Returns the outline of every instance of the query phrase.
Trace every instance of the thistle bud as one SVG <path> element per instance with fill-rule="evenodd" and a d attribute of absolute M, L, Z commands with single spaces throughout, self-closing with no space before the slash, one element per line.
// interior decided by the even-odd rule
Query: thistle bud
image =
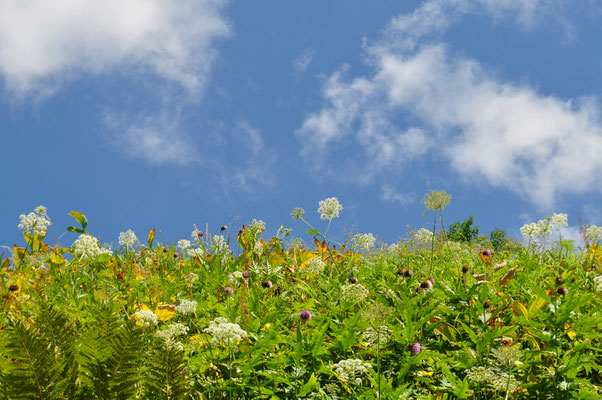
<path fill-rule="evenodd" d="M 301 321 L 306 322 L 313 317 L 310 311 L 308 310 L 303 310 L 299 315 Z"/>
<path fill-rule="evenodd" d="M 557 289 L 557 293 L 564 296 L 568 294 L 568 289 L 566 287 L 562 286 Z"/>
<path fill-rule="evenodd" d="M 466 274 L 469 270 L 469 266 L 467 265 L 463 265 L 461 269 L 462 271 L 462 273 Z"/>
<path fill-rule="evenodd" d="M 417 355 L 421 350 L 421 346 L 420 343 L 416 342 L 409 345 L 409 348 L 412 355 L 413 356 Z"/>
<path fill-rule="evenodd" d="M 242 277 L 245 279 L 249 279 L 250 275 L 250 272 L 248 270 L 244 270 L 243 272 L 242 270 Z"/>
<path fill-rule="evenodd" d="M 490 308 L 491 304 L 490 301 L 487 301 L 483 303 L 483 308 L 486 309 Z"/>
<path fill-rule="evenodd" d="M 358 279 L 355 277 L 351 277 L 348 279 L 349 283 L 354 284 L 358 282 Z"/>
<path fill-rule="evenodd" d="M 230 286 L 226 286 L 224 289 L 224 293 L 228 296 L 229 296 L 233 295 L 234 291 L 234 289 Z"/>
<path fill-rule="evenodd" d="M 264 280 L 261 284 L 262 287 L 265 288 L 269 289 L 270 288 L 273 286 L 271 281 L 267 280 L 265 282 Z"/>
<path fill-rule="evenodd" d="M 220 230 L 223 231 L 227 230 L 228 229 L 227 225 L 222 225 L 224 226 L 221 226 Z"/>
<path fill-rule="evenodd" d="M 405 270 L 404 275 L 404 277 L 411 277 L 413 276 L 413 272 L 410 270 Z"/>
<path fill-rule="evenodd" d="M 564 282 L 564 278 L 561 276 L 557 276 L 555 280 L 556 284 L 562 284 Z"/>

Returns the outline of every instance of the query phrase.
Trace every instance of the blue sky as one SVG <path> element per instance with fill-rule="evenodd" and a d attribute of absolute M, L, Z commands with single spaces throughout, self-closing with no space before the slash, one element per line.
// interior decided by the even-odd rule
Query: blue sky
<path fill-rule="evenodd" d="M 304 207 L 307 219 L 323 230 L 326 224 L 316 211 L 320 200 L 337 196 L 344 208 L 331 227 L 331 238 L 342 240 L 346 229 L 378 235 L 390 244 L 405 236 L 409 227 L 433 227 L 420 201 L 428 189 L 444 189 L 454 197 L 444 213 L 447 224 L 473 215 L 483 234 L 498 226 L 518 239 L 520 226 L 558 212 L 569 214 L 568 237 L 577 237 L 578 217 L 590 224 L 602 224 L 599 208 L 602 171 L 602 46 L 602 6 L 596 1 L 541 0 L 319 1 L 236 1 L 208 0 L 158 1 L 7 0 L 0 4 L 0 125 L 2 135 L 0 245 L 22 243 L 17 216 L 44 204 L 53 223 L 48 240 L 70 246 L 77 234 L 63 232 L 73 221 L 66 213 L 75 209 L 88 216 L 90 233 L 109 243 L 118 241 L 118 233 L 132 228 L 142 240 L 153 227 L 170 243 L 189 236 L 195 225 L 217 232 L 222 224 L 231 224 L 231 233 L 256 218 L 266 222 L 269 236 L 283 224 L 302 238 L 306 227 L 288 216 L 294 207 Z"/>

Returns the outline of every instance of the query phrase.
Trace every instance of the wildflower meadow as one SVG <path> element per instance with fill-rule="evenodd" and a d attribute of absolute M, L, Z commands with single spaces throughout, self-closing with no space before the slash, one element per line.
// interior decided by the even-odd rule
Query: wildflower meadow
<path fill-rule="evenodd" d="M 561 228 L 567 225 L 567 215 L 556 214 L 521 228 L 521 242 L 504 235 L 478 236 L 469 223 L 445 227 L 443 211 L 452 198 L 443 191 L 430 191 L 423 200 L 430 228 L 413 229 L 395 244 L 387 244 L 371 233 L 350 233 L 343 242 L 330 239 L 329 230 L 345 207 L 334 197 L 319 202 L 316 214 L 293 208 L 288 227 L 281 226 L 274 237 L 264 237 L 265 223 L 256 219 L 238 227 L 223 226 L 217 233 L 196 229 L 176 243 L 157 243 L 154 229 L 142 237 L 130 230 L 120 234 L 116 245 L 104 245 L 92 234 L 85 214 L 73 211 L 72 243 L 52 244 L 45 241 L 51 218 L 43 205 L 18 220 L 24 237 L 0 258 L 0 277 L 3 307 L 0 322 L 0 399 L 597 399 L 601 397 L 602 267 L 602 229 L 582 224 L 583 246 L 562 237 Z M 307 233 L 294 237 L 291 230 Z"/>

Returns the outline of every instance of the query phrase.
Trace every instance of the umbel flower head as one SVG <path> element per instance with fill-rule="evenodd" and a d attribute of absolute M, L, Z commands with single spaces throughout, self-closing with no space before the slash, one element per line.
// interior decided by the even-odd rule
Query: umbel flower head
<path fill-rule="evenodd" d="M 219 317 L 210 322 L 208 327 L 203 330 L 203 332 L 207 332 L 212 336 L 211 343 L 216 346 L 217 345 L 222 344 L 228 347 L 231 347 L 237 344 L 243 337 L 247 337 L 247 332 L 242 329 L 238 324 L 228 322 L 228 320 L 222 317 Z"/>
<path fill-rule="evenodd" d="M 343 209 L 342 205 L 341 205 L 336 197 L 332 197 L 326 199 L 319 202 L 319 206 L 318 211 L 321 215 L 320 216 L 321 219 L 330 220 L 334 218 L 339 216 L 339 211 Z"/>
<path fill-rule="evenodd" d="M 421 202 L 423 203 L 428 210 L 437 210 L 442 209 L 449 204 L 452 195 L 448 195 L 444 190 L 436 191 L 438 190 L 430 190 L 425 196 Z"/>
<path fill-rule="evenodd" d="M 47 226 L 51 225 L 51 221 L 48 219 L 47 212 L 47 208 L 43 206 L 37 206 L 35 210 L 27 215 L 23 214 L 19 215 L 20 221 L 18 228 L 24 230 L 24 231 L 36 234 L 45 235 L 47 231 Z"/>
<path fill-rule="evenodd" d="M 73 249 L 74 254 L 81 259 L 93 259 L 97 256 L 101 254 L 112 254 L 110 250 L 105 249 L 100 246 L 98 242 L 98 239 L 88 234 L 81 234 L 73 243 Z"/>

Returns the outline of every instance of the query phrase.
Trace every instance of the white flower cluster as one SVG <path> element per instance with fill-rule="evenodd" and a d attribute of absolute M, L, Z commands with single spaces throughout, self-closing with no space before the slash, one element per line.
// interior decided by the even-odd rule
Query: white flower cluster
<path fill-rule="evenodd" d="M 347 383 L 352 383 L 361 384 L 362 382 L 360 375 L 367 373 L 369 368 L 372 366 L 368 363 L 358 359 L 348 359 L 346 360 L 342 360 L 332 366 L 333 372 L 343 381 Z"/>
<path fill-rule="evenodd" d="M 413 236 L 413 239 L 417 242 L 421 244 L 427 244 L 432 242 L 433 234 L 431 231 L 425 228 L 421 228 L 421 229 L 415 232 Z"/>
<path fill-rule="evenodd" d="M 516 391 L 520 387 L 520 383 L 516 379 L 515 377 L 506 373 L 501 373 L 503 374 L 498 374 L 492 379 L 491 384 L 496 391 L 501 392 L 507 391 L 509 393 Z"/>
<path fill-rule="evenodd" d="M 314 257 L 308 261 L 307 265 L 305 269 L 308 273 L 321 273 L 325 266 L 326 265 L 324 261 L 319 257 Z"/>
<path fill-rule="evenodd" d="M 196 312 L 197 305 L 197 301 L 181 299 L 180 304 L 175 307 L 177 312 L 178 312 L 185 315 L 188 314 L 192 314 Z"/>
<path fill-rule="evenodd" d="M 559 230 L 563 226 L 568 226 L 568 214 L 558 214 L 556 213 L 551 216 L 545 218 L 535 223 L 526 224 L 520 228 L 520 232 L 525 239 L 530 241 L 537 238 L 544 239 L 551 234 L 554 227 Z"/>
<path fill-rule="evenodd" d="M 353 303 L 357 303 L 362 301 L 368 296 L 369 292 L 363 285 L 358 283 L 354 284 L 347 284 L 342 287 L 342 294 L 341 298 L 344 302 Z"/>
<path fill-rule="evenodd" d="M 204 256 L 204 251 L 202 248 L 198 247 L 194 248 L 190 248 L 186 250 L 186 254 L 190 257 L 196 257 L 200 259 L 202 259 Z"/>
<path fill-rule="evenodd" d="M 229 347 L 236 345 L 243 337 L 247 337 L 247 332 L 242 329 L 238 324 L 233 323 L 229 323 L 227 319 L 222 317 L 219 317 L 210 322 L 208 327 L 202 331 L 211 334 L 211 343 L 215 346 L 223 344 Z"/>
<path fill-rule="evenodd" d="M 132 230 L 128 230 L 125 232 L 121 232 L 119 235 L 119 243 L 121 246 L 125 246 L 129 248 L 134 246 L 135 244 L 139 242 L 139 241 L 135 234 Z"/>
<path fill-rule="evenodd" d="M 257 256 L 261 256 L 262 252 L 263 254 L 264 247 L 262 243 L 259 240 L 255 242 L 253 247 L 253 251 Z"/>
<path fill-rule="evenodd" d="M 184 277 L 185 280 L 190 283 L 198 281 L 199 277 L 198 274 L 192 272 L 188 274 Z"/>
<path fill-rule="evenodd" d="M 496 377 L 496 373 L 489 369 L 481 366 L 473 366 L 466 371 L 466 376 L 471 384 L 476 385 L 483 382 L 491 381 Z"/>
<path fill-rule="evenodd" d="M 164 345 L 168 348 L 174 348 L 181 351 L 183 350 L 183 344 L 177 341 L 177 339 L 180 336 L 186 335 L 189 329 L 189 328 L 179 323 L 171 323 L 167 328 L 156 333 L 157 337 L 158 337 L 164 341 Z"/>
<path fill-rule="evenodd" d="M 230 272 L 228 279 L 231 284 L 239 284 L 241 279 L 242 281 L 243 275 L 241 271 L 235 271 L 231 273 Z"/>
<path fill-rule="evenodd" d="M 143 325 L 147 327 L 154 326 L 158 325 L 158 318 L 156 314 L 152 311 L 148 310 L 141 310 L 135 313 L 135 314 Z"/>
<path fill-rule="evenodd" d="M 336 197 L 332 197 L 326 199 L 319 202 L 319 206 L 318 211 L 321 214 L 320 219 L 326 219 L 331 220 L 331 219 L 339 216 L 339 211 L 343 209 L 342 205 L 341 205 Z"/>
<path fill-rule="evenodd" d="M 376 327 L 370 327 L 362 334 L 362 338 L 365 343 L 371 346 L 376 346 L 380 340 L 380 346 L 384 346 L 388 342 L 392 335 L 393 331 L 385 325 L 381 325 Z"/>
<path fill-rule="evenodd" d="M 594 225 L 592 225 L 586 229 L 585 237 L 590 244 L 594 244 L 598 242 L 602 237 L 602 227 L 597 227 Z"/>
<path fill-rule="evenodd" d="M 265 226 L 265 222 L 261 220 L 252 219 L 254 221 L 250 224 L 249 228 L 253 233 L 256 237 L 257 236 L 264 232 L 266 228 Z"/>
<path fill-rule="evenodd" d="M 492 350 L 492 355 L 497 358 L 500 363 L 505 366 L 512 366 L 522 358 L 523 352 L 518 344 L 510 347 L 504 346 L 500 347 L 496 349 Z"/>
<path fill-rule="evenodd" d="M 19 229 L 23 229 L 24 231 L 36 234 L 45 235 L 47 231 L 47 226 L 51 225 L 51 221 L 47 218 L 47 208 L 43 206 L 39 206 L 34 209 L 34 212 L 29 213 L 28 215 L 22 214 L 19 216 L 20 220 L 18 227 Z"/>
<path fill-rule="evenodd" d="M 186 335 L 190 328 L 180 323 L 172 323 L 165 329 L 157 332 L 156 335 L 161 338 L 165 340 L 174 339 L 180 336 Z"/>
<path fill-rule="evenodd" d="M 177 248 L 182 251 L 183 251 L 191 247 L 191 243 L 189 240 L 183 239 L 181 240 L 179 240 L 177 244 Z"/>
<path fill-rule="evenodd" d="M 73 242 L 74 254 L 81 259 L 87 259 L 94 258 L 102 254 L 108 254 L 112 255 L 112 252 L 110 250 L 102 248 L 99 244 L 98 239 L 88 234 L 81 234 L 78 239 Z"/>
<path fill-rule="evenodd" d="M 421 202 L 423 203 L 428 210 L 435 210 L 442 209 L 449 203 L 451 199 L 451 195 L 449 195 L 443 190 L 438 191 L 434 190 L 430 190 L 425 196 Z"/>
<path fill-rule="evenodd" d="M 595 277 L 593 280 L 596 286 L 596 290 L 598 291 L 602 291 L 602 275 Z"/>
<path fill-rule="evenodd" d="M 375 245 L 376 240 L 372 234 L 368 233 L 369 234 L 357 234 L 353 236 L 351 240 L 352 244 L 352 248 L 357 251 L 359 250 L 370 251 Z"/>
<path fill-rule="evenodd" d="M 302 218 L 305 212 L 303 208 L 299 207 L 297 207 L 292 210 L 291 214 L 290 214 L 293 220 L 297 220 Z"/>
<path fill-rule="evenodd" d="M 227 252 L 229 249 L 229 247 L 224 236 L 220 235 L 215 235 L 212 237 L 213 249 L 216 251 L 221 253 L 222 252 Z"/>

